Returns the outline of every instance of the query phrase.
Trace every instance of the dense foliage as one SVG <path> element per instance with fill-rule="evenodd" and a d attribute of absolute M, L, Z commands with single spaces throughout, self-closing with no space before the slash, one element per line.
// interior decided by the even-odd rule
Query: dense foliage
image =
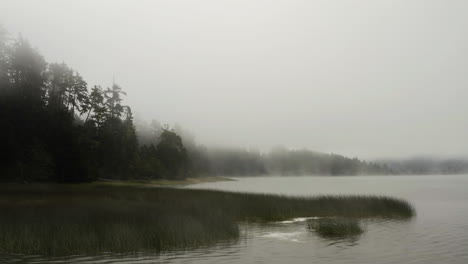
<path fill-rule="evenodd" d="M 64 63 L 46 63 L 43 57 L 22 38 L 12 42 L 6 39 L 6 34 L 0 32 L 0 117 L 1 123 L 0 136 L 1 142 L 0 181 L 51 181 L 68 182 L 89 181 L 101 178 L 125 179 L 129 178 L 148 177 L 185 178 L 188 174 L 188 158 L 180 137 L 167 127 L 163 129 L 159 142 L 155 145 L 139 147 L 134 124 L 131 108 L 123 103 L 124 92 L 120 86 L 114 83 L 111 87 L 105 88 L 96 85 L 89 90 L 87 83 L 79 74 Z"/>

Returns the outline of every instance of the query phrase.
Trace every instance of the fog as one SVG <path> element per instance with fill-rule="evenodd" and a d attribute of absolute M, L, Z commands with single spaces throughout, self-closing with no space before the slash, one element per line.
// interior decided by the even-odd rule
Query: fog
<path fill-rule="evenodd" d="M 179 124 L 195 134 L 198 142 L 208 145 L 235 146 L 265 150 L 278 145 L 294 148 L 304 148 L 366 158 L 391 158 L 424 155 L 445 157 L 468 156 L 468 38 L 467 1 L 404 0 L 378 1 L 374 0 L 348 1 L 250 1 L 246 0 L 226 1 L 213 0 L 187 1 L 170 0 L 164 1 L 66 1 L 60 0 L 44 1 L 0 0 L 0 22 L 14 37 L 20 33 L 36 46 L 48 61 L 65 62 L 79 72 L 92 85 L 110 86 L 114 78 L 127 92 L 126 102 L 131 105 L 138 118 L 146 120 L 156 119 L 163 123 Z"/>

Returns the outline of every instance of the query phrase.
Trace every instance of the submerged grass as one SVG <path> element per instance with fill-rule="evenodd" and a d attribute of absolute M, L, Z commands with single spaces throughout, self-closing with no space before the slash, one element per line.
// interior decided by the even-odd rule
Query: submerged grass
<path fill-rule="evenodd" d="M 316 232 L 319 236 L 327 238 L 344 237 L 355 236 L 360 235 L 363 231 L 357 219 L 347 218 L 321 218 L 319 219 L 314 219 L 308 220 L 308 228 Z"/>
<path fill-rule="evenodd" d="M 280 221 L 298 217 L 308 216 L 366 218 L 411 218 L 414 214 L 413 207 L 405 201 L 386 197 L 366 196 L 341 196 L 293 197 L 265 194 L 234 193 L 218 191 L 144 187 L 138 186 L 116 186 L 89 184 L 78 185 L 35 184 L 31 185 L 0 185 L 0 253 L 10 253 L 52 255 L 95 254 L 103 252 L 154 252 L 203 246 L 225 241 L 236 240 L 239 236 L 238 222 L 257 222 Z"/>

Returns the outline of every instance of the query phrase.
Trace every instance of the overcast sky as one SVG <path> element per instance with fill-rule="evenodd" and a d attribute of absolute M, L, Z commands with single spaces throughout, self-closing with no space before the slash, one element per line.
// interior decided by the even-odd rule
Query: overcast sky
<path fill-rule="evenodd" d="M 128 93 L 127 100 L 139 117 L 147 120 L 155 119 L 170 124 L 178 123 L 193 132 L 200 143 L 256 148 L 263 150 L 279 145 L 295 148 L 304 147 L 318 151 L 338 153 L 365 158 L 409 157 L 418 155 L 449 156 L 468 155 L 468 0 L 348 0 L 258 1 L 252 0 L 146 1 L 44 0 L 38 1 L 0 0 L 0 22 L 14 36 L 21 32 L 50 62 L 65 62 L 83 75 L 90 85 L 111 85 L 113 76 Z"/>

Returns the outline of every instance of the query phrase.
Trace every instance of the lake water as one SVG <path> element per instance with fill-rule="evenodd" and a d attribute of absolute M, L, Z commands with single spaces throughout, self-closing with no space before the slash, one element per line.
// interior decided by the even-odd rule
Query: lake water
<path fill-rule="evenodd" d="M 266 263 L 270 264 L 321 263 L 427 263 L 468 263 L 468 174 L 456 176 L 366 176 L 344 177 L 260 177 L 238 178 L 234 181 L 206 183 L 186 187 L 192 188 L 264 193 L 271 193 L 306 196 L 325 194 L 363 194 L 386 195 L 406 199 L 416 207 L 417 216 L 409 221 L 383 221 L 369 220 L 360 222 L 366 231 L 360 236 L 349 239 L 324 239 L 307 230 L 305 221 L 295 221 L 276 223 L 265 225 L 242 225 L 242 238 L 236 243 L 222 243 L 217 246 L 189 251 L 176 251 L 155 256 L 135 255 L 105 255 L 94 257 L 60 258 L 52 259 L 57 263 L 69 262 L 78 263 L 213 263 Z M 9 258 L 10 263 L 21 262 L 40 263 L 45 261 L 39 257 L 23 257 Z"/>

